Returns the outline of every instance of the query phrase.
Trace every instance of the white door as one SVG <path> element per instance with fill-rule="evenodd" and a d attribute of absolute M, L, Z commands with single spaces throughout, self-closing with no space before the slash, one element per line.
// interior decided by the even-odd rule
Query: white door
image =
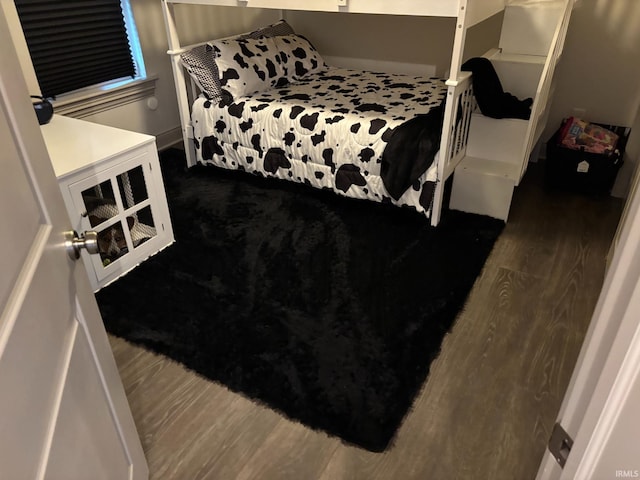
<path fill-rule="evenodd" d="M 569 386 L 558 416 L 558 422 L 571 440 L 564 452 L 565 464 L 563 469 L 548 450 L 545 454 L 537 476 L 538 480 L 591 480 L 623 478 L 640 478 L 640 459 L 638 442 L 640 432 L 640 170 L 635 176 L 609 270 Z"/>
<path fill-rule="evenodd" d="M 0 166 L 0 381 L 0 480 L 49 479 L 53 480 L 148 479 L 148 468 L 104 329 L 83 265 L 70 259 L 64 248 L 64 232 L 70 225 L 33 109 L 3 13 L 0 8 Z"/>

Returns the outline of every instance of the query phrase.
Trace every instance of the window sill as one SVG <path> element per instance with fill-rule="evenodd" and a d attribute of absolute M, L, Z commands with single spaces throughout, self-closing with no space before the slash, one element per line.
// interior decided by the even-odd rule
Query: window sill
<path fill-rule="evenodd" d="M 158 78 L 157 76 L 152 76 L 144 79 L 139 79 L 133 80 L 123 85 L 109 89 L 103 89 L 69 95 L 67 98 L 59 98 L 52 102 L 55 113 L 76 118 L 81 118 L 106 111 L 145 98 L 155 95 L 155 84 Z"/>

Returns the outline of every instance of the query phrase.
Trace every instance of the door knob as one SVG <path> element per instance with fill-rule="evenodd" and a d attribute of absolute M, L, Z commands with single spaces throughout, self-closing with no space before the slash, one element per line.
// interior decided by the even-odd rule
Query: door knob
<path fill-rule="evenodd" d="M 80 252 L 82 248 L 86 249 L 89 254 L 95 254 L 99 253 L 98 236 L 95 231 L 86 231 L 78 237 L 77 231 L 69 231 L 65 233 L 65 247 L 68 254 L 72 260 L 76 260 L 80 258 Z"/>

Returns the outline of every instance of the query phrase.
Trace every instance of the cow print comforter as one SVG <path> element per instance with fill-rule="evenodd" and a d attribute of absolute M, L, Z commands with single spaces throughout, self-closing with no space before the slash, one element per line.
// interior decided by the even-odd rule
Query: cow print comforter
<path fill-rule="evenodd" d="M 192 118 L 198 161 L 226 168 L 239 169 L 308 184 L 317 188 L 329 188 L 337 193 L 351 197 L 410 206 L 429 216 L 436 178 L 436 162 L 422 161 L 419 171 L 412 167 L 417 150 L 405 147 L 406 136 L 400 135 L 400 126 L 439 107 L 445 98 L 446 88 L 442 79 L 359 71 L 330 67 L 324 72 L 310 75 L 301 81 L 236 99 L 223 107 L 201 96 L 193 103 Z M 381 175 L 381 166 L 385 149 L 395 138 L 394 158 L 385 158 L 385 163 L 396 162 L 392 171 L 413 171 L 413 177 L 395 195 L 390 194 Z M 431 136 L 439 139 L 439 130 Z"/>

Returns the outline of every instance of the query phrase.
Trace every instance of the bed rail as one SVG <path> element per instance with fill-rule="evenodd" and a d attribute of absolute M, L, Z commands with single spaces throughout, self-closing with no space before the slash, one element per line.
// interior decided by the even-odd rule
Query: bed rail
<path fill-rule="evenodd" d="M 465 29 L 470 27 L 502 11 L 505 7 L 507 0 L 397 0 L 393 1 L 385 0 L 309 0 L 305 1 L 295 0 L 162 0 L 164 3 L 219 6 L 287 10 L 294 10 L 349 13 L 441 17 L 458 18 Z"/>
<path fill-rule="evenodd" d="M 173 3 L 166 0 L 162 0 L 162 8 L 169 49 L 167 52 L 170 58 L 175 86 L 182 133 L 187 163 L 188 168 L 194 166 L 197 162 L 191 120 L 191 106 L 193 99 L 197 95 L 196 91 L 197 87 L 186 71 L 180 59 L 180 54 L 198 45 L 190 45 L 183 48 L 180 44 L 178 32 L 176 24 Z M 187 81 L 189 81 L 190 88 L 187 87 Z M 188 95 L 191 90 L 192 98 Z"/>
<path fill-rule="evenodd" d="M 473 93 L 473 89 L 470 72 L 461 72 L 456 80 L 450 80 L 446 82 L 448 87 L 439 155 L 437 184 L 434 195 L 431 214 L 431 223 L 434 227 L 439 223 L 443 202 L 445 182 L 453 172 L 466 153 L 466 147 L 468 139 L 471 116 L 477 105 Z"/>
<path fill-rule="evenodd" d="M 487 18 L 504 9 L 505 0 L 352 0 L 309 0 L 305 1 L 297 0 L 164 0 L 171 3 L 182 4 L 211 5 L 234 7 L 240 7 L 293 10 L 377 14 L 417 16 L 448 17 L 459 17 L 464 13 L 468 13 L 469 17 L 466 26 L 469 27 Z"/>
<path fill-rule="evenodd" d="M 172 3 L 180 3 L 208 5 L 293 10 L 318 11 L 332 12 L 361 13 L 404 15 L 456 17 L 458 13 L 458 3 L 466 3 L 471 0 L 454 0 L 398 0 L 391 2 L 387 0 L 314 0 L 310 1 L 290 0 L 167 0 Z M 488 1 L 486 0 L 472 0 L 476 1 Z"/>

